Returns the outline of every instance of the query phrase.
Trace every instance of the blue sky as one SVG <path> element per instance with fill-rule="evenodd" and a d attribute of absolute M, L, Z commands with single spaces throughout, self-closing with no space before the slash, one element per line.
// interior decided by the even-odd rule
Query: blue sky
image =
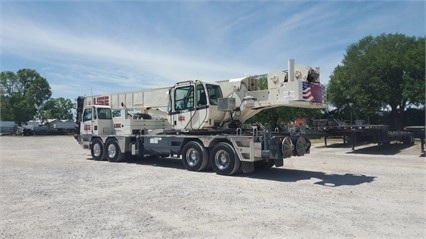
<path fill-rule="evenodd" d="M 170 86 L 178 81 L 195 79 L 214 81 L 265 73 L 278 69 L 287 70 L 287 60 L 292 57 L 298 63 L 321 68 L 321 81 L 326 84 L 332 71 L 342 60 L 347 47 L 368 35 L 376 36 L 382 33 L 401 33 L 410 36 L 425 36 L 425 3 L 421 1 L 103 1 L 32 1 L 0 0 L 0 41 L 1 71 L 16 71 L 23 68 L 35 69 L 49 81 L 54 97 L 63 97 L 73 100 L 79 95 L 87 95 Z"/>

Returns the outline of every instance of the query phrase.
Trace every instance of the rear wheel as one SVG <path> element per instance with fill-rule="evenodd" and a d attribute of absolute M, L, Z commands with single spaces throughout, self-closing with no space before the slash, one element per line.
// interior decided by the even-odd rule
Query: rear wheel
<path fill-rule="evenodd" d="M 92 140 L 91 145 L 91 155 L 94 160 L 101 160 L 105 159 L 104 150 L 104 146 L 102 140 L 98 138 L 96 138 Z"/>
<path fill-rule="evenodd" d="M 294 149 L 294 146 L 290 138 L 289 137 L 285 137 L 282 142 L 282 150 L 283 158 L 287 158 L 291 157 L 292 153 Z"/>
<path fill-rule="evenodd" d="M 227 143 L 223 142 L 222 142 L 213 147 L 213 148 L 210 155 L 211 164 L 213 169 L 217 174 L 224 175 L 231 175 L 236 173 L 239 169 L 241 165 L 241 163 L 237 156 L 235 151 L 231 145 Z"/>
<path fill-rule="evenodd" d="M 297 140 L 295 149 L 296 151 L 297 156 L 303 156 L 305 154 L 308 147 L 309 146 L 304 137 L 299 137 Z"/>
<path fill-rule="evenodd" d="M 192 171 L 200 171 L 205 170 L 208 164 L 208 154 L 206 148 L 204 148 L 199 142 L 193 141 L 189 141 L 191 142 L 186 143 L 182 151 L 182 157 L 183 163 L 186 169 Z"/>
<path fill-rule="evenodd" d="M 124 155 L 121 151 L 117 141 L 113 139 L 110 139 L 106 141 L 105 145 L 106 153 L 106 158 L 111 162 L 118 162 L 123 161 L 124 157 Z"/>

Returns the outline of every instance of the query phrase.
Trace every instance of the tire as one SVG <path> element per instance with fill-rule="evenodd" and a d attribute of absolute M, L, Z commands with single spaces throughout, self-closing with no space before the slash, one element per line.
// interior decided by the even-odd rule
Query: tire
<path fill-rule="evenodd" d="M 285 137 L 282 142 L 282 150 L 283 158 L 288 158 L 292 156 L 292 153 L 294 149 L 294 146 L 290 138 L 289 137 Z"/>
<path fill-rule="evenodd" d="M 123 161 L 124 157 L 124 153 L 122 153 L 119 146 L 117 141 L 114 139 L 110 139 L 106 141 L 105 146 L 105 153 L 106 157 L 109 162 L 119 162 Z"/>
<path fill-rule="evenodd" d="M 303 156 L 306 152 L 308 145 L 304 137 L 300 137 L 297 139 L 296 148 L 295 146 L 296 155 L 299 156 Z"/>
<path fill-rule="evenodd" d="M 102 140 L 98 138 L 96 138 L 92 140 L 91 145 L 91 155 L 94 160 L 104 160 L 105 158 L 104 150 L 104 146 Z"/>
<path fill-rule="evenodd" d="M 236 173 L 239 169 L 241 167 L 241 163 L 237 156 L 236 152 L 233 148 L 229 143 L 222 142 L 213 147 L 213 148 L 210 154 L 210 159 L 213 170 L 218 174 L 223 175 L 232 175 Z"/>
<path fill-rule="evenodd" d="M 403 144 L 406 145 L 412 145 L 414 142 L 413 136 L 411 135 L 405 135 L 403 138 Z"/>
<path fill-rule="evenodd" d="M 311 142 L 307 137 L 304 137 L 306 142 L 306 152 L 304 153 L 309 154 L 310 154 Z"/>
<path fill-rule="evenodd" d="M 186 169 L 190 171 L 201 171 L 206 169 L 208 165 L 208 156 L 207 149 L 202 146 L 199 142 L 194 141 L 190 141 L 184 145 L 182 152 L 182 161 Z"/>

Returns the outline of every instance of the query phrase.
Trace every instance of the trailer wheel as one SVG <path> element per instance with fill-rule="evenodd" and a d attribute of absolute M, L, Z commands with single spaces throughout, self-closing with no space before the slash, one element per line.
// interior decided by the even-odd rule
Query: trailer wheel
<path fill-rule="evenodd" d="M 205 148 L 199 143 L 195 141 L 191 141 L 187 143 L 186 143 L 182 151 L 182 156 L 183 163 L 186 169 L 190 171 L 203 171 L 201 170 L 207 169 L 206 168 L 208 164 L 208 154 L 206 148 Z"/>
<path fill-rule="evenodd" d="M 236 152 L 230 144 L 223 142 L 222 142 L 213 147 L 213 148 L 210 155 L 210 158 L 213 170 L 218 174 L 223 175 L 231 175 L 236 173 L 239 169 L 241 165 L 241 163 L 237 156 Z"/>
<path fill-rule="evenodd" d="M 106 158 L 111 162 L 118 162 L 123 161 L 124 155 L 121 151 L 119 146 L 116 140 L 112 139 L 110 139 L 106 141 L 105 146 L 106 154 Z"/>
<path fill-rule="evenodd" d="M 104 146 L 102 140 L 98 138 L 96 138 L 92 140 L 91 145 L 91 155 L 94 160 L 103 160 L 105 159 L 104 150 Z"/>

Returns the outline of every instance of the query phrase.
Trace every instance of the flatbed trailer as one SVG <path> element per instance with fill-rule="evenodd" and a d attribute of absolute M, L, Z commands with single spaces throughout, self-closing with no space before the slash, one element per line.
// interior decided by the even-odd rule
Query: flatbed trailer
<path fill-rule="evenodd" d="M 413 144 L 415 135 L 411 132 L 405 131 L 389 131 L 389 125 L 375 125 L 360 123 L 352 124 L 348 124 L 335 120 L 314 120 L 314 127 L 319 131 L 323 133 L 324 137 L 324 142 L 327 147 L 327 137 L 343 137 L 343 144 L 350 143 L 353 151 L 357 145 L 362 142 L 377 143 L 380 150 L 381 145 L 386 145 L 393 141 L 399 141 L 407 145 Z"/>
<path fill-rule="evenodd" d="M 408 126 L 404 128 L 405 131 L 413 133 L 413 134 L 415 138 L 419 138 L 421 142 L 421 153 L 424 153 L 425 151 L 425 126 Z"/>

